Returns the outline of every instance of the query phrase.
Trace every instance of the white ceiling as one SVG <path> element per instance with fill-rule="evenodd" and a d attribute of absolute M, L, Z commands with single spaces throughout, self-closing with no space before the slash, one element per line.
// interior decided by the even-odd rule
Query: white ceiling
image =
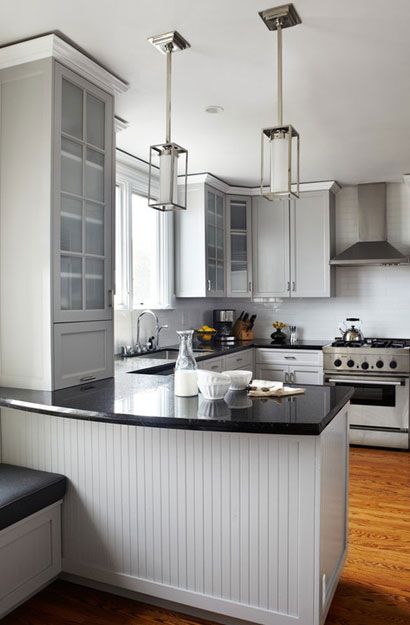
<path fill-rule="evenodd" d="M 54 30 L 60 30 L 99 61 L 130 83 L 130 90 L 117 98 L 116 113 L 130 122 L 130 127 L 118 136 L 118 146 L 146 160 L 149 144 L 164 141 L 164 113 L 165 59 L 146 41 L 148 36 L 176 29 L 192 44 L 190 50 L 174 55 L 173 106 L 173 139 L 189 149 L 189 172 L 209 171 L 233 184 L 254 185 L 258 182 L 260 128 L 275 123 L 274 93 L 275 77 L 275 34 L 268 31 L 258 16 L 258 11 L 280 4 L 280 0 L 86 0 L 1 0 L 0 44 Z M 293 124 L 301 134 L 301 181 L 335 179 L 344 184 L 370 181 L 399 180 L 401 175 L 410 171 L 410 12 L 410 0 L 294 0 L 303 23 L 284 32 L 284 121 Z M 226 111 L 219 115 L 206 114 L 204 108 L 211 104 L 222 105 Z"/>

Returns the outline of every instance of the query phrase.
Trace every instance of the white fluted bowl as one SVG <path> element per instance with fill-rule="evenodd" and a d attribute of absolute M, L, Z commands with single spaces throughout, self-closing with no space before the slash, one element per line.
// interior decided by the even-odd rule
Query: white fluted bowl
<path fill-rule="evenodd" d="M 252 371 L 236 370 L 232 370 L 230 371 L 226 371 L 222 373 L 228 376 L 231 381 L 230 386 L 230 390 L 238 391 L 241 390 L 245 390 L 250 383 L 252 379 Z"/>
<path fill-rule="evenodd" d="M 220 373 L 203 370 L 197 370 L 198 387 L 204 398 L 210 400 L 222 400 L 229 389 L 231 382 L 230 377 Z"/>

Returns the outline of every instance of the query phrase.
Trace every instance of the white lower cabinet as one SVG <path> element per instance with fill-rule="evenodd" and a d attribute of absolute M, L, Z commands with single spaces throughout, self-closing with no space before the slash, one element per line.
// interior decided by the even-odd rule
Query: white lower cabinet
<path fill-rule="evenodd" d="M 113 339 L 112 324 L 109 320 L 100 322 L 68 323 L 54 324 L 54 359 L 55 377 L 54 384 L 55 390 L 107 378 L 113 376 L 113 362 L 112 358 L 113 348 Z"/>
<path fill-rule="evenodd" d="M 224 356 L 215 357 L 198 363 L 198 369 L 220 372 L 226 371 L 239 370 L 254 371 L 254 349 L 249 349 Z"/>
<path fill-rule="evenodd" d="M 213 371 L 221 373 L 224 368 L 224 358 L 222 357 L 216 357 L 204 361 L 200 361 L 198 364 L 198 369 Z"/>
<path fill-rule="evenodd" d="M 323 383 L 323 355 L 321 351 L 315 350 L 287 350 L 271 349 L 256 349 L 256 354 L 255 358 L 256 364 L 255 368 L 256 378 L 266 380 L 297 384 L 317 384 L 319 385 Z"/>

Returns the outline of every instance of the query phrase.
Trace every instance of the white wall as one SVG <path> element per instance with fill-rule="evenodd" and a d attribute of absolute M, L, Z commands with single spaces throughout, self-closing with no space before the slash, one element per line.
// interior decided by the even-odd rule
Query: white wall
<path fill-rule="evenodd" d="M 162 345 L 176 343 L 176 329 L 195 327 L 211 320 L 213 308 L 234 308 L 239 312 L 244 309 L 258 314 L 255 333 L 258 338 L 268 337 L 272 331 L 271 324 L 276 318 L 297 325 L 303 339 L 331 339 L 336 335 L 339 323 L 348 316 L 362 317 L 364 330 L 367 336 L 383 336 L 410 337 L 410 266 L 388 267 L 337 267 L 336 297 L 328 299 L 296 299 L 282 303 L 276 313 L 272 305 L 255 304 L 234 299 L 224 300 L 178 299 L 175 310 L 159 312 L 160 321 L 170 326 L 162 335 Z M 403 252 L 410 254 L 410 189 L 406 184 L 388 183 L 387 188 L 387 224 L 389 241 Z M 336 197 L 336 242 L 338 253 L 357 240 L 357 186 L 344 187 Z M 116 311 L 115 331 L 117 352 L 121 344 L 132 344 L 135 339 L 136 318 L 137 314 L 126 311 Z"/>

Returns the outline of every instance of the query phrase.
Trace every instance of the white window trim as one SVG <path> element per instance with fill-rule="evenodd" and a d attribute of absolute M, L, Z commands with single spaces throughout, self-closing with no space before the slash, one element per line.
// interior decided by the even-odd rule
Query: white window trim
<path fill-rule="evenodd" d="M 122 226 L 121 241 L 121 246 L 124 251 L 121 255 L 123 284 L 119 285 L 119 293 L 125 293 L 121 301 L 115 301 L 115 308 L 125 310 L 140 310 L 146 308 L 150 305 L 135 306 L 133 302 L 132 286 L 133 282 L 132 225 L 132 193 L 148 197 L 148 165 L 126 154 L 117 152 L 116 165 L 116 184 L 120 186 L 122 197 L 122 208 L 124 212 L 121 219 Z M 174 257 L 173 234 L 173 213 L 162 213 L 158 211 L 158 219 L 162 222 L 157 231 L 159 239 L 158 243 L 159 257 L 160 255 L 159 270 L 160 300 L 163 304 L 150 306 L 155 310 L 169 310 L 174 308 Z"/>

